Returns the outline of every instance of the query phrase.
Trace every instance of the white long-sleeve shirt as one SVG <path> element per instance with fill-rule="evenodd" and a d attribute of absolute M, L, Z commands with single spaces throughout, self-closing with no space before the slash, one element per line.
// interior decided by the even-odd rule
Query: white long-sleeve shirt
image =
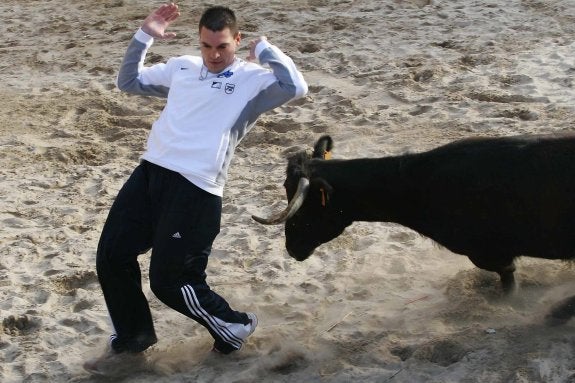
<path fill-rule="evenodd" d="M 118 75 L 117 84 L 120 89 L 129 93 L 167 98 L 166 104 L 158 119 L 152 125 L 143 159 L 163 167 L 180 173 L 197 186 L 213 194 L 222 196 L 229 166 L 237 144 L 254 125 L 259 115 L 291 100 L 305 96 L 307 92 L 307 84 L 291 59 L 277 48 L 266 41 L 260 41 L 256 47 L 256 55 L 261 63 L 269 65 L 270 69 L 236 58 L 234 62 L 221 73 L 209 73 L 203 63 L 202 58 L 188 55 L 171 58 L 168 62 L 144 67 L 145 56 L 154 39 L 139 29 L 128 48 Z"/>

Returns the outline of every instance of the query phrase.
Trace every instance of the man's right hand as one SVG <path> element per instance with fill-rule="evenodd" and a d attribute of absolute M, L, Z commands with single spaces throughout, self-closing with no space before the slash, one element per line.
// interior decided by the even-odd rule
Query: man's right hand
<path fill-rule="evenodd" d="M 166 30 L 171 23 L 178 18 L 180 14 L 178 5 L 172 3 L 168 3 L 162 5 L 148 16 L 144 21 L 141 27 L 142 31 L 155 38 L 162 39 L 169 39 L 175 37 L 177 33 L 170 32 L 166 32 Z"/>

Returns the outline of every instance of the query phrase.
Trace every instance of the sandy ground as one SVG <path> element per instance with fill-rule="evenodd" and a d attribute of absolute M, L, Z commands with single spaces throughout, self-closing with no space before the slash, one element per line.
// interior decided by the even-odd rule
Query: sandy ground
<path fill-rule="evenodd" d="M 429 149 L 459 138 L 570 131 L 575 119 L 574 75 L 575 3 L 571 0 L 409 0 L 229 0 L 226 4 L 237 10 L 246 39 L 264 34 L 294 59 L 311 85 L 308 97 L 264 115 L 237 150 L 224 199 L 223 225 L 209 264 L 209 283 L 238 309 L 258 312 L 261 325 L 242 351 L 227 357 L 210 354 L 211 338 L 202 327 L 163 306 L 146 288 L 161 341 L 148 351 L 145 366 L 127 366 L 119 382 L 522 382 L 575 382 L 574 324 L 550 327 L 542 320 L 550 305 L 573 291 L 575 270 L 561 262 L 521 259 L 518 263 L 519 291 L 513 298 L 502 297 L 496 276 L 473 267 L 466 257 L 453 254 L 416 233 L 398 225 L 355 223 L 339 238 L 319 248 L 310 259 L 300 264 L 286 255 L 282 227 L 258 225 L 249 215 L 264 215 L 285 205 L 282 185 L 286 154 L 308 147 L 323 133 L 333 135 L 336 158 L 375 157 Z M 141 154 L 150 125 L 161 110 L 163 101 L 120 94 L 113 81 L 128 41 L 144 17 L 160 2 L 139 0 L 109 0 L 66 2 L 57 0 L 1 1 L 0 73 L 2 103 L 0 107 L 0 361 L 0 382 L 106 382 L 83 371 L 81 362 L 101 352 L 111 329 L 95 272 L 95 248 L 108 208 Z M 180 35 L 175 41 L 155 43 L 148 58 L 154 62 L 185 53 L 197 53 L 196 23 L 207 2 L 179 1 L 183 14 L 173 29 Z M 149 255 L 140 257 L 146 271 Z"/>

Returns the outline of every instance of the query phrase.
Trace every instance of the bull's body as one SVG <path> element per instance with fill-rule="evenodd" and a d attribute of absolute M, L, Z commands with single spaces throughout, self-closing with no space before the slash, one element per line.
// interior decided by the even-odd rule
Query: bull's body
<path fill-rule="evenodd" d="M 467 255 L 491 269 L 500 264 L 509 264 L 513 258 L 521 255 L 554 259 L 565 259 L 575 257 L 575 136 L 565 137 L 521 137 L 465 140 L 422 153 L 375 159 L 332 160 L 313 160 L 308 164 L 309 178 L 323 178 L 333 189 L 329 201 L 329 209 L 336 209 L 350 221 L 382 221 L 399 223 L 428 237 L 456 253 Z"/>
<path fill-rule="evenodd" d="M 550 135 L 471 139 L 459 141 L 422 153 L 386 157 L 330 161 L 301 154 L 291 157 L 285 186 L 290 200 L 294 197 L 296 184 L 301 177 L 311 180 L 307 196 L 297 212 L 291 212 L 285 224 L 286 246 L 290 255 L 299 260 L 305 260 L 316 247 L 336 237 L 353 221 L 370 221 L 393 222 L 406 226 L 430 238 L 455 253 L 466 255 L 478 267 L 500 273 L 504 288 L 510 290 L 513 286 L 514 257 L 523 256 L 552 259 L 572 259 L 575 255 L 575 135 Z M 325 136 L 316 143 L 316 152 L 321 152 L 322 145 L 331 147 L 331 139 Z M 322 192 L 327 202 L 322 205 Z"/>

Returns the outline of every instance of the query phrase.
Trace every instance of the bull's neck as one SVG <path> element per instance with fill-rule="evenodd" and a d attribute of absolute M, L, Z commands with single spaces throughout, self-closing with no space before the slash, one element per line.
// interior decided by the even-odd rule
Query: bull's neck
<path fill-rule="evenodd" d="M 386 158 L 367 158 L 344 160 L 319 161 L 314 164 L 312 176 L 322 177 L 333 187 L 334 191 L 331 202 L 333 207 L 337 208 L 351 220 L 356 221 L 384 221 L 401 223 L 405 220 L 404 216 L 409 215 L 406 205 L 402 200 L 406 187 L 400 175 L 400 157 L 388 157 Z"/>

